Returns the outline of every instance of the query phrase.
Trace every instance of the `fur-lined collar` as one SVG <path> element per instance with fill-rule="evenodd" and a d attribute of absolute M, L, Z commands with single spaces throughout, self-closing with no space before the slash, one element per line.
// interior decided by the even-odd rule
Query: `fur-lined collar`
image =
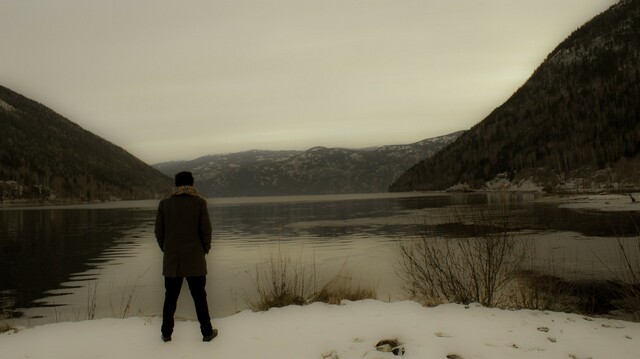
<path fill-rule="evenodd" d="M 177 186 L 179 187 L 174 187 L 171 192 L 171 196 L 176 196 L 180 195 L 185 194 L 193 196 L 199 196 L 199 194 L 197 190 L 192 186 Z"/>

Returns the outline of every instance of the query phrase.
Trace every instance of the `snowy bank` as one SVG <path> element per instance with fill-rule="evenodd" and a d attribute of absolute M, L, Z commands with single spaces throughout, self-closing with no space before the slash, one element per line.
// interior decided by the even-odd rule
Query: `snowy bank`
<path fill-rule="evenodd" d="M 640 194 L 636 193 L 629 194 L 631 195 L 615 194 L 585 195 L 576 196 L 560 197 L 551 196 L 545 197 L 540 201 L 551 202 L 555 202 L 559 203 L 559 207 L 575 209 L 583 209 L 613 212 L 625 212 L 640 211 Z"/>
<path fill-rule="evenodd" d="M 178 322 L 171 342 L 163 343 L 160 338 L 160 318 L 105 319 L 81 322 L 50 324 L 0 335 L 0 346 L 3 358 L 59 359 L 112 358 L 124 359 L 153 358 L 200 358 L 277 359 L 292 358 L 329 359 L 396 358 L 392 353 L 376 351 L 375 346 L 379 340 L 397 338 L 406 350 L 404 358 L 490 358 L 494 359 L 509 358 L 597 358 L 636 359 L 640 352 L 640 323 L 590 318 L 579 315 L 525 310 L 513 311 L 450 304 L 428 309 L 409 301 L 389 303 L 369 300 L 334 306 L 318 303 L 304 307 L 287 307 L 256 313 L 246 311 L 214 322 L 221 334 L 210 343 L 202 343 L 197 323 L 189 321 Z"/>

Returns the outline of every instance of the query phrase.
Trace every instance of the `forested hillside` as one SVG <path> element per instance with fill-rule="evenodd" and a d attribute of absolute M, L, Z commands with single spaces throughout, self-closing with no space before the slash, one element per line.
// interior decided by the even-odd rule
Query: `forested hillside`
<path fill-rule="evenodd" d="M 0 85 L 0 201 L 13 200 L 42 200 L 81 201 L 153 198 L 168 192 L 172 183 L 171 179 L 136 158 L 119 147 L 85 130 L 46 107 L 22 96 Z"/>
<path fill-rule="evenodd" d="M 526 83 L 505 103 L 493 111 L 490 115 L 436 155 L 422 161 L 405 173 L 390 187 L 390 191 L 423 190 L 441 190 L 459 183 L 466 183 L 475 188 L 482 188 L 487 182 L 504 173 L 514 182 L 530 179 L 549 190 L 573 187 L 588 188 L 636 188 L 640 181 L 640 0 L 622 1 L 596 17 L 577 30 L 551 52 Z"/>

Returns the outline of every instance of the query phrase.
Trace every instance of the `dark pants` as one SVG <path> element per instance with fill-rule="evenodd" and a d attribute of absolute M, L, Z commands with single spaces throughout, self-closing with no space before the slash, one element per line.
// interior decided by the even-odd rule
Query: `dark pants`
<path fill-rule="evenodd" d="M 205 276 L 197 277 L 186 277 L 191 295 L 193 299 L 201 331 L 203 336 L 210 336 L 213 332 L 208 307 L 205 288 L 206 280 Z M 163 309 L 163 321 L 161 329 L 162 334 L 168 337 L 172 334 L 174 326 L 174 316 L 177 306 L 177 302 L 183 282 L 183 277 L 165 277 L 165 299 Z"/>

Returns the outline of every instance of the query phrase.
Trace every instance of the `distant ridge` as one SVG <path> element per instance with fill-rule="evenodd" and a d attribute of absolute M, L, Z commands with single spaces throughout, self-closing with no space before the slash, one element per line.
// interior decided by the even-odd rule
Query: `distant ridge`
<path fill-rule="evenodd" d="M 640 0 L 628 0 L 619 2 L 578 29 L 552 51 L 531 77 L 512 97 L 483 120 L 436 155 L 418 163 L 397 179 L 390 187 L 390 191 L 429 190 L 441 190 L 460 183 L 479 189 L 495 178 L 507 178 L 513 183 L 529 180 L 550 191 L 571 189 L 576 190 L 591 188 L 637 188 L 640 182 Z"/>
<path fill-rule="evenodd" d="M 86 201 L 124 199 L 139 199 L 154 198 L 167 193 L 171 186 L 171 179 L 133 156 L 121 148 L 95 135 L 44 106 L 0 85 L 0 201 L 24 200 L 33 201 Z"/>
<path fill-rule="evenodd" d="M 396 177 L 418 161 L 435 153 L 464 132 L 460 131 L 455 133 L 405 145 L 391 145 L 374 148 L 362 149 L 329 148 L 318 146 L 305 151 L 262 151 L 256 150 L 227 154 L 206 156 L 190 161 L 167 162 L 153 165 L 158 169 L 169 175 L 185 170 L 193 171 L 198 189 L 206 196 L 255 196 L 323 194 L 361 193 L 386 192 L 389 185 Z"/>

